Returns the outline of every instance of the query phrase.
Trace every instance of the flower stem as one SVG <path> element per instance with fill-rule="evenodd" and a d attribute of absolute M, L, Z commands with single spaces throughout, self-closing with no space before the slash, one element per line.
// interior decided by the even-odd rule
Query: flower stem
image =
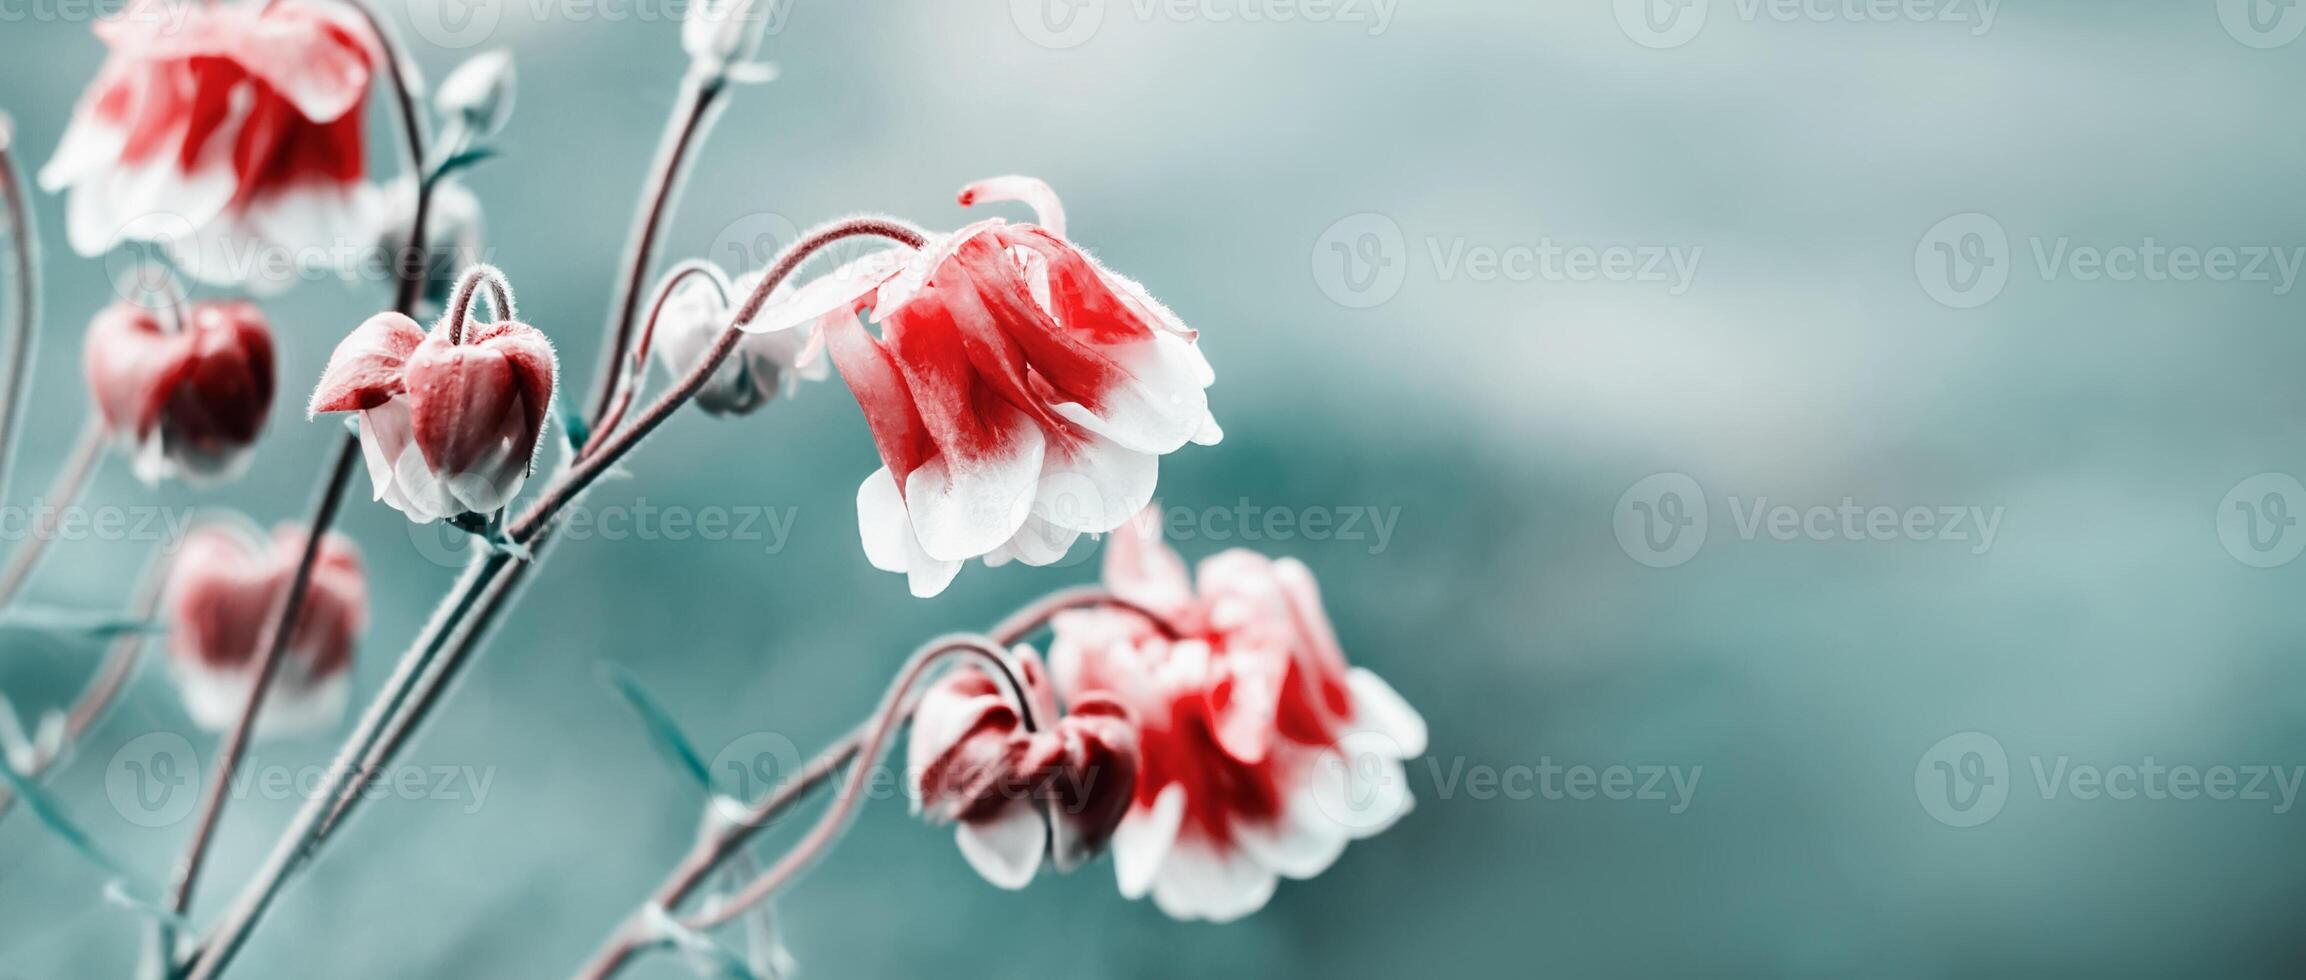
<path fill-rule="evenodd" d="M 84 426 L 70 455 L 43 500 L 57 508 L 66 507 L 78 499 L 101 458 L 104 447 L 104 434 L 101 421 L 92 416 Z M 0 606 L 5 606 L 17 596 L 54 537 L 52 523 L 36 521 L 31 533 L 10 557 L 6 567 L 0 570 Z"/>
<path fill-rule="evenodd" d="M 25 775 L 37 776 L 62 757 L 66 747 L 75 742 L 109 710 L 139 661 L 149 636 L 141 630 L 132 630 L 114 639 L 105 661 L 65 715 L 62 742 L 33 760 Z M 130 610 L 132 619 L 143 621 L 152 619 L 157 613 L 172 562 L 164 550 L 157 550 L 148 563 Z M 0 788 L 0 817 L 4 817 L 14 801 L 14 795 Z"/>
<path fill-rule="evenodd" d="M 261 654 L 245 707 L 224 742 L 187 849 L 179 862 L 168 899 L 168 909 L 180 915 L 187 910 L 235 772 L 246 751 L 273 679 L 277 676 L 305 601 L 318 552 L 342 501 L 341 491 L 359 454 L 340 452 L 330 476 L 320 491 L 315 515 L 279 610 L 271 617 L 260 647 Z"/>
<path fill-rule="evenodd" d="M 650 900 L 651 907 L 674 910 L 712 873 L 754 835 L 864 752 L 878 731 L 909 719 L 915 702 L 909 697 L 891 723 L 880 714 L 830 746 L 804 766 L 795 777 L 770 791 L 739 820 L 720 824 L 701 838 Z M 1044 597 L 1004 619 L 987 635 L 992 645 L 1002 650 L 1024 639 L 1063 611 L 1104 606 L 1137 613 L 1167 635 L 1175 636 L 1174 629 L 1163 617 L 1093 586 L 1066 589 Z M 821 818 L 817 829 L 782 862 L 732 900 L 719 904 L 713 913 L 685 923 L 692 928 L 707 928 L 730 919 L 787 882 L 829 845 L 848 815 L 837 801 L 836 810 Z M 578 975 L 586 980 L 602 980 L 617 973 L 649 940 L 646 917 L 636 912 L 613 936 Z M 854 797 L 859 766 L 852 774 L 846 797 Z M 909 688 L 901 681 L 893 690 Z"/>
<path fill-rule="evenodd" d="M 7 145 L 8 135 L 0 132 L 0 222 L 13 234 L 13 274 L 15 281 L 14 316 L 5 340 L 7 368 L 0 376 L 0 498 L 4 498 L 12 454 L 19 406 L 23 399 L 39 313 L 38 300 L 39 256 L 34 218 L 23 191 L 23 181 Z M 0 119 L 0 129 L 5 129 L 8 123 Z"/>
<path fill-rule="evenodd" d="M 632 339 L 633 323 L 662 226 L 672 207 L 692 148 L 708 130 L 715 109 L 728 84 L 724 79 L 692 72 L 684 75 L 676 104 L 662 136 L 625 249 L 625 274 L 617 280 L 600 368 L 595 378 L 588 417 L 596 420 L 606 417 L 622 383 L 622 361 Z"/>
<path fill-rule="evenodd" d="M 498 553 L 479 559 L 444 602 L 444 610 L 407 651 L 330 770 L 330 783 L 310 799 L 277 843 L 263 870 L 253 878 L 195 954 L 188 980 L 212 980 L 223 972 L 294 874 L 317 852 L 324 836 L 348 816 L 368 784 L 423 722 L 475 643 L 497 616 L 546 543 L 551 519 L 687 401 L 715 372 L 743 334 L 737 326 L 755 316 L 771 291 L 815 251 L 849 237 L 879 234 L 917 247 L 927 240 L 919 230 L 892 218 L 858 218 L 827 225 L 792 245 L 773 262 L 747 303 L 734 315 L 716 346 L 683 380 L 593 454 L 560 474 L 507 533 L 510 541 L 531 549 L 532 561 L 514 563 Z"/>

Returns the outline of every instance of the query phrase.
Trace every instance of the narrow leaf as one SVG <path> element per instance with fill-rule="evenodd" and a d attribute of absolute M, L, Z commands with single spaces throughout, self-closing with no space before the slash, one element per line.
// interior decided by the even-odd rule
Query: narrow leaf
<path fill-rule="evenodd" d="M 711 783 L 709 767 L 705 759 L 687 738 L 669 712 L 651 698 L 628 671 L 612 663 L 603 662 L 601 669 L 603 679 L 613 687 L 638 716 L 654 747 L 709 792 Z"/>

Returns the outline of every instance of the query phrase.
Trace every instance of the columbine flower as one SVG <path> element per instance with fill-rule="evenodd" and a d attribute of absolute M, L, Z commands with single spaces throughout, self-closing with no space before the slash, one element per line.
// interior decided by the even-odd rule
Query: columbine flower
<path fill-rule="evenodd" d="M 228 478 L 243 467 L 267 416 L 276 386 L 274 352 L 265 319 L 255 305 L 245 302 L 195 303 L 181 310 L 185 323 L 173 330 L 155 310 L 120 301 L 100 312 L 91 322 L 84 350 L 84 368 L 101 420 L 109 436 L 129 454 L 135 474 L 148 485 L 175 474 L 196 482 Z"/>
<path fill-rule="evenodd" d="M 766 333 L 813 323 L 860 404 L 884 464 L 858 490 L 859 518 L 866 556 L 877 568 L 906 573 L 915 596 L 941 593 L 967 559 L 1045 565 L 1062 557 L 1080 534 L 1110 531 L 1151 500 L 1160 456 L 1191 442 L 1213 445 L 1221 436 L 1203 391 L 1215 377 L 1189 329 L 1136 283 L 1106 269 L 1063 237 L 1063 216 L 1047 186 L 1031 178 L 1010 177 L 981 182 L 961 191 L 961 202 L 1023 200 L 1035 206 L 1042 225 L 986 220 L 930 242 L 920 251 L 892 250 L 871 254 L 799 289 L 743 326 Z M 855 315 L 870 307 L 882 336 L 870 335 Z"/>
<path fill-rule="evenodd" d="M 1120 890 L 1131 899 L 1147 894 L 1172 918 L 1228 921 L 1258 910 L 1270 898 L 1278 877 L 1309 878 L 1328 868 L 1350 840 L 1378 834 L 1413 807 L 1401 761 L 1424 753 L 1427 732 L 1421 716 L 1378 676 L 1346 664 L 1309 571 L 1301 563 L 1233 549 L 1201 563 L 1197 590 L 1181 559 L 1159 540 L 1156 509 L 1115 534 L 1105 556 L 1105 582 L 1116 594 L 1161 615 L 1182 634 L 1172 640 L 1133 613 L 1110 609 L 1062 613 L 1055 621 L 1051 660 L 1057 690 L 1070 697 L 1109 696 L 1131 709 L 1140 724 L 1142 764 L 1129 813 L 1116 831 L 1112 844 Z"/>
<path fill-rule="evenodd" d="M 1021 646 L 1016 653 L 1038 731 L 1028 732 L 1003 688 L 977 667 L 959 668 L 932 685 L 914 712 L 908 751 L 914 809 L 935 822 L 955 822 L 958 847 L 976 871 L 998 887 L 1017 889 L 1030 882 L 1046 853 L 1061 871 L 1069 870 L 1101 851 L 1129 804 L 1137 767 L 1137 735 L 1128 711 L 1110 698 L 1092 694 L 1073 701 L 1061 718 L 1037 655 Z"/>
<path fill-rule="evenodd" d="M 812 331 L 790 330 L 769 333 L 748 333 L 693 398 L 697 406 L 714 415 L 746 415 L 759 408 L 783 389 L 790 393 L 798 389 L 783 384 L 787 374 L 808 380 L 823 380 L 829 372 L 820 335 Z M 654 328 L 652 348 L 674 378 L 685 376 L 709 352 L 728 325 L 733 310 L 729 297 L 748 295 L 761 279 L 758 273 L 747 274 L 732 285 L 720 284 L 718 269 L 684 277 L 667 298 Z"/>
<path fill-rule="evenodd" d="M 461 64 L 444 79 L 435 92 L 434 104 L 451 125 L 460 129 L 461 140 L 469 142 L 488 138 L 500 131 L 511 116 L 516 90 L 514 64 L 510 50 L 499 48 L 477 55 Z"/>
<path fill-rule="evenodd" d="M 169 602 L 173 623 L 168 642 L 170 664 L 191 717 L 212 731 L 231 728 L 244 708 L 263 652 L 264 632 L 286 597 L 307 535 L 302 528 L 282 525 L 267 543 L 250 527 L 206 523 L 189 534 L 170 571 Z M 355 643 L 367 622 L 367 592 L 358 550 L 350 539 L 332 532 L 323 537 L 296 626 L 268 694 L 256 730 L 263 734 L 293 734 L 318 730 L 332 724 L 342 713 Z"/>
<path fill-rule="evenodd" d="M 468 512 L 486 514 L 505 506 L 521 489 L 530 471 L 555 385 L 557 365 L 550 343 L 539 330 L 516 321 L 464 324 L 461 336 L 452 337 L 453 309 L 427 333 L 405 315 L 387 312 L 372 317 L 346 337 L 335 350 L 311 399 L 309 414 L 359 411 L 360 438 L 375 497 L 420 522 L 453 518 Z"/>
<path fill-rule="evenodd" d="M 125 239 L 158 239 L 171 246 L 185 270 L 212 283 L 237 281 L 252 289 L 282 289 L 293 277 L 251 277 L 258 251 L 322 254 L 333 244 L 364 241 L 373 203 L 363 181 L 362 107 L 378 51 L 367 26 L 354 14 L 307 0 L 171 5 L 164 0 L 139 0 L 95 28 L 112 53 L 83 97 L 55 155 L 41 172 L 41 184 L 52 192 L 70 188 L 67 233 L 76 252 L 96 256 Z"/>

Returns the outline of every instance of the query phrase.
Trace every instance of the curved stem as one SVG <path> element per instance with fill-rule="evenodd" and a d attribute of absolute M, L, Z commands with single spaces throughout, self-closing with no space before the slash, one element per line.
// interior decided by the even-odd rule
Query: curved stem
<path fill-rule="evenodd" d="M 245 706 L 224 742 L 207 791 L 203 799 L 192 837 L 178 865 L 168 899 L 170 911 L 180 914 L 186 911 L 230 788 L 233 776 L 245 752 L 270 688 L 287 653 L 299 615 L 305 603 L 318 552 L 343 498 L 339 491 L 358 456 L 340 453 L 330 479 L 321 492 L 315 515 L 279 609 L 269 619 L 266 633 L 259 645 L 261 654 Z"/>
<path fill-rule="evenodd" d="M 320 489 L 288 597 L 263 635 L 267 638 L 246 709 L 236 725 L 203 806 L 201 819 L 180 866 L 170 900 L 173 909 L 180 912 L 188 905 L 208 843 L 220 814 L 229 780 L 288 642 L 292 639 L 319 545 L 330 529 L 354 467 L 361 454 L 357 435 L 344 436 Z M 417 195 L 407 246 L 394 270 L 399 281 L 394 307 L 405 315 L 414 315 L 421 300 L 425 269 L 427 226 L 434 183 L 423 175 L 426 147 L 425 127 L 410 73 L 403 63 L 402 49 L 367 0 L 353 0 L 348 5 L 365 20 L 382 51 L 403 130 L 408 161 Z M 197 977 L 213 977 L 231 957 L 202 957 L 188 965 Z M 155 926 L 164 956 L 173 949 L 169 926 L 164 923 Z M 245 925 L 236 931 L 231 947 L 236 950 L 246 931 Z"/>
<path fill-rule="evenodd" d="M 663 394 L 637 418 L 608 438 L 598 451 L 579 460 L 549 486 L 513 525 L 510 535 L 515 542 L 527 542 L 547 522 L 692 397 L 707 382 L 744 334 L 739 325 L 754 319 L 772 291 L 814 252 L 849 237 L 882 236 L 917 248 L 926 242 L 925 235 L 910 225 L 894 219 L 866 217 L 839 221 L 816 229 L 788 247 L 775 259 L 709 352 L 673 389 Z"/>
<path fill-rule="evenodd" d="M 195 954 L 188 980 L 212 980 L 226 968 L 295 873 L 316 852 L 324 831 L 345 819 L 371 780 L 422 723 L 478 638 L 503 608 L 531 562 L 512 562 L 491 554 L 459 586 L 448 609 L 407 652 L 331 768 L 331 782 L 310 800 L 276 845 L 263 870 L 246 885 L 237 900 Z M 537 553 L 544 543 L 550 519 L 695 394 L 733 348 L 741 333 L 735 326 L 754 317 L 770 291 L 815 251 L 850 236 L 881 235 L 918 247 L 926 238 L 918 229 L 894 219 L 864 218 L 835 223 L 806 236 L 779 256 L 711 353 L 678 385 L 600 449 L 557 477 L 507 535 Z"/>
<path fill-rule="evenodd" d="M 38 317 L 38 276 L 39 256 L 34 219 L 23 192 L 23 181 L 7 145 L 8 136 L 0 131 L 0 212 L 0 221 L 13 235 L 15 311 L 6 339 L 6 374 L 0 374 L 0 498 L 4 498 L 14 445 L 19 406 L 24 396 Z M 6 120 L 0 120 L 0 130 L 7 126 Z"/>
<path fill-rule="evenodd" d="M 599 369 L 595 377 L 590 417 L 598 420 L 608 415 L 617 391 L 620 365 L 631 338 L 634 316 L 661 229 L 676 199 L 679 181 L 685 171 L 690 149 L 707 132 L 716 107 L 728 84 L 721 78 L 691 72 L 684 75 L 674 111 L 669 117 L 626 245 L 623 277 L 618 278 Z"/>
<path fill-rule="evenodd" d="M 594 452 L 622 420 L 636 396 L 647 373 L 647 357 L 652 345 L 657 324 L 665 306 L 681 283 L 692 277 L 702 277 L 714 288 L 723 307 L 728 304 L 730 286 L 717 268 L 708 262 L 691 259 L 677 264 L 660 281 L 637 339 L 628 366 L 617 382 L 613 403 L 604 414 L 598 417 L 585 444 L 576 455 L 581 458 Z"/>
<path fill-rule="evenodd" d="M 910 711 L 909 696 L 926 673 L 952 657 L 974 657 L 1002 678 L 1018 708 L 1029 712 L 1030 697 L 1009 665 L 1005 649 L 991 638 L 971 635 L 949 635 L 930 642 L 915 652 L 889 685 L 871 721 L 852 740 L 856 760 L 830 808 L 793 849 L 734 898 L 683 923 L 691 929 L 710 928 L 729 921 L 808 867 L 841 832 L 859 805 L 872 768 Z M 667 887 L 665 899 L 654 903 L 667 911 L 742 843 L 743 835 L 722 832 L 700 842 Z M 629 923 L 578 975 L 585 980 L 602 980 L 618 970 L 646 938 L 637 923 Z M 750 831 L 763 825 L 787 794 L 773 793 L 733 825 Z M 809 767 L 812 784 L 842 764 L 822 765 L 822 759 Z"/>
<path fill-rule="evenodd" d="M 785 810 L 807 796 L 860 754 L 877 725 L 876 718 L 835 742 L 804 766 L 796 776 L 775 788 L 749 809 L 744 819 L 719 825 L 701 838 L 651 899 L 650 905 L 668 910 L 678 907 L 720 865 Z M 1005 618 L 987 634 L 991 643 L 1004 650 L 1034 633 L 1060 613 L 1074 609 L 1110 606 L 1139 614 L 1168 636 L 1176 636 L 1175 627 L 1157 614 L 1116 597 L 1100 587 L 1084 586 L 1054 592 Z M 579 975 L 590 980 L 613 976 L 650 940 L 644 918 L 637 914 L 620 927 Z M 910 719 L 913 702 L 909 700 L 900 712 L 899 719 Z"/>
<path fill-rule="evenodd" d="M 92 415 L 83 427 L 66 462 L 42 500 L 57 508 L 68 507 L 79 498 L 102 456 L 105 439 L 101 421 Z M 53 539 L 53 527 L 50 523 L 36 520 L 27 539 L 11 554 L 6 567 L 0 570 L 0 606 L 5 606 L 17 596 Z"/>
<path fill-rule="evenodd" d="M 500 269 L 485 263 L 470 267 L 460 276 L 448 305 L 448 341 L 451 345 L 462 343 L 464 332 L 479 286 L 485 283 L 488 287 L 491 303 L 499 320 L 509 322 L 517 319 L 517 312 L 509 282 Z"/>
<path fill-rule="evenodd" d="M 36 777 L 59 759 L 66 749 L 96 724 L 116 701 L 139 660 L 149 637 L 142 631 L 133 630 L 116 638 L 103 664 L 66 713 L 62 741 L 53 749 L 36 758 L 25 774 Z M 164 549 L 156 549 L 154 556 L 148 561 L 129 613 L 136 620 L 149 620 L 156 616 L 173 562 Z M 0 788 L 0 817 L 4 817 L 14 800 L 14 795 Z"/>

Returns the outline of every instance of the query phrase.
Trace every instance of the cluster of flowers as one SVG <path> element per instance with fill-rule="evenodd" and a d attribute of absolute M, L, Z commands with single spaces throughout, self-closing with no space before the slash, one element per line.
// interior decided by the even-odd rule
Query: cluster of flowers
<path fill-rule="evenodd" d="M 1058 197 L 1040 180 L 1005 176 L 964 187 L 959 203 L 1022 202 L 1035 212 L 1030 223 L 991 218 L 866 256 L 749 305 L 737 302 L 761 280 L 708 268 L 670 286 L 642 335 L 675 378 L 700 369 L 732 326 L 744 333 L 693 396 L 712 415 L 746 415 L 836 368 L 862 410 L 883 465 L 858 486 L 856 508 L 864 558 L 925 598 L 943 592 L 965 563 L 1049 565 L 1086 535 L 1107 535 L 1104 582 L 1119 602 L 1058 615 L 1046 658 L 1020 647 L 1028 703 L 1018 704 L 976 667 L 950 671 L 923 695 L 912 717 L 913 798 L 926 819 L 955 825 L 960 852 L 992 883 L 1021 888 L 1045 862 L 1067 870 L 1110 848 L 1121 890 L 1178 917 L 1231 920 L 1264 906 L 1280 878 L 1309 878 L 1411 808 L 1400 761 L 1424 752 L 1424 722 L 1384 681 L 1347 663 L 1307 567 L 1237 549 L 1208 558 L 1194 576 L 1159 537 L 1154 498 L 1160 456 L 1222 438 L 1206 394 L 1215 377 L 1194 332 L 1136 282 L 1105 267 L 1069 239 Z M 169 243 L 188 272 L 225 268 L 201 256 L 250 241 L 288 247 L 376 235 L 394 220 L 366 176 L 361 127 L 369 86 L 388 56 L 363 19 L 311 0 L 218 3 L 155 17 L 142 0 L 97 29 L 112 51 L 40 179 L 69 197 L 69 239 L 80 253 L 101 255 L 165 212 L 196 230 Z M 552 344 L 499 293 L 492 321 L 476 318 L 469 284 L 427 326 L 401 311 L 370 316 L 337 344 L 309 398 L 308 415 L 352 414 L 373 496 L 412 519 L 493 527 L 535 470 L 560 375 Z M 86 338 L 85 371 L 104 430 L 146 479 L 224 480 L 242 468 L 268 417 L 278 377 L 269 325 L 252 301 L 120 302 L 94 316 Z M 264 630 L 295 580 L 307 532 L 285 525 L 269 539 L 228 521 L 204 527 L 181 555 L 171 589 L 171 659 L 194 719 L 223 729 L 248 700 Z M 263 730 L 310 730 L 337 718 L 367 611 L 361 559 L 349 539 L 326 534 Z M 444 87 L 443 106 L 476 125 L 508 99 L 503 63 Z M 730 61 L 725 43 L 692 30 L 693 53 Z"/>

